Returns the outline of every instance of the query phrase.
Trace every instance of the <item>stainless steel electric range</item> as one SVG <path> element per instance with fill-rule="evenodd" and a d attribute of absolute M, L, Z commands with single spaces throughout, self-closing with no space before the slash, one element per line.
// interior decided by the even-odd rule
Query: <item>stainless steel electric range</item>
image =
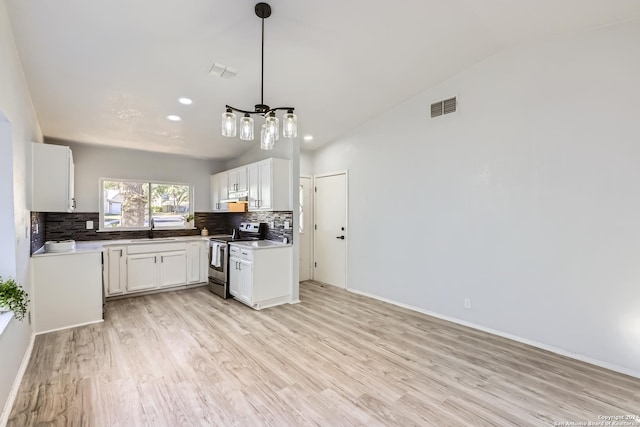
<path fill-rule="evenodd" d="M 236 241 L 245 241 L 264 240 L 266 233 L 266 223 L 241 223 L 238 229 L 233 230 L 233 234 L 227 235 L 216 235 L 210 236 L 209 249 L 209 290 L 219 296 L 225 299 L 230 297 L 228 286 L 229 277 L 228 270 L 228 265 L 229 243 Z"/>

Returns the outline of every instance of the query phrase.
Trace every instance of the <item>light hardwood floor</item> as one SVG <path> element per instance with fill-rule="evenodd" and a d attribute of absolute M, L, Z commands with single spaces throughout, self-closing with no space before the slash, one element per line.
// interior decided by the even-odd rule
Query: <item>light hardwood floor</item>
<path fill-rule="evenodd" d="M 301 284 L 302 303 L 255 311 L 232 300 L 222 300 L 202 288 L 108 302 L 105 323 L 37 336 L 31 360 L 10 417 L 9 426 L 262 426 L 338 426 L 551 425 L 555 422 L 571 421 L 598 422 L 598 417 L 640 413 L 640 380 L 364 297 L 315 283 Z"/>

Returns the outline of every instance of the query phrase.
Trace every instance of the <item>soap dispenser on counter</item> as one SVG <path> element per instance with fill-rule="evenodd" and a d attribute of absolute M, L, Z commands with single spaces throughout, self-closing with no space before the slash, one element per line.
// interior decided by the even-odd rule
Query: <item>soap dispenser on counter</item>
<path fill-rule="evenodd" d="M 208 236 L 209 234 L 208 229 L 205 227 L 203 227 L 201 231 L 201 236 Z"/>

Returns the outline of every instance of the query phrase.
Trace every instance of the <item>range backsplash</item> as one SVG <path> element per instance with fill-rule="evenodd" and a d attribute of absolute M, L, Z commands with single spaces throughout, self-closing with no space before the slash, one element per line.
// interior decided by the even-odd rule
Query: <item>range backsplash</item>
<path fill-rule="evenodd" d="M 97 232 L 96 229 L 86 231 L 86 221 L 93 221 L 95 228 L 99 223 L 99 213 L 53 213 L 31 212 L 31 252 L 34 252 L 43 246 L 45 241 L 72 239 L 78 241 L 112 240 L 145 238 L 149 238 L 149 230 L 129 231 Z M 280 211 L 278 212 L 254 212 L 224 213 L 196 212 L 194 216 L 195 230 L 153 230 L 153 237 L 171 237 L 195 235 L 199 235 L 203 227 L 207 228 L 210 235 L 219 234 L 231 234 L 231 230 L 238 227 L 241 222 L 267 222 L 267 239 L 279 241 L 286 237 L 289 242 L 293 242 L 293 211 Z M 284 230 L 284 221 L 289 221 L 290 229 Z M 274 228 L 269 227 L 270 222 L 274 222 Z"/>

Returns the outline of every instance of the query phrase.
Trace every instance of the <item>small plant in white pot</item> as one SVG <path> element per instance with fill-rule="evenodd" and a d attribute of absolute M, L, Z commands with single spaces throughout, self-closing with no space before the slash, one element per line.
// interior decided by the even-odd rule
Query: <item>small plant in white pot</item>
<path fill-rule="evenodd" d="M 12 279 L 3 280 L 0 276 L 0 312 L 7 311 L 13 311 L 16 319 L 22 321 L 28 310 L 29 297 L 26 291 L 17 283 Z"/>

